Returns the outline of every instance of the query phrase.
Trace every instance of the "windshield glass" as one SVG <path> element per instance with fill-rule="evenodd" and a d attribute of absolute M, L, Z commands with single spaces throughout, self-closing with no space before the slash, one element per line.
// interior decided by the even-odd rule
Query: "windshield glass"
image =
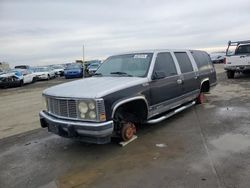
<path fill-rule="evenodd" d="M 35 72 L 48 72 L 50 70 L 46 67 L 42 67 L 41 68 L 37 68 L 36 67 Z"/>
<path fill-rule="evenodd" d="M 59 65 L 56 65 L 51 67 L 54 69 L 63 69 L 63 67 Z"/>
<path fill-rule="evenodd" d="M 97 71 L 95 75 L 110 76 L 119 75 L 126 76 L 145 77 L 147 74 L 149 67 L 153 54 L 154 53 L 140 53 L 138 54 L 130 54 L 114 56 L 109 57 L 108 59 L 104 61 L 104 62 Z"/>
<path fill-rule="evenodd" d="M 92 64 L 88 67 L 92 68 L 96 68 L 100 65 L 98 64 Z"/>
<path fill-rule="evenodd" d="M 80 65 L 74 64 L 76 65 L 73 64 L 71 65 L 69 65 L 65 68 L 68 69 L 80 69 L 81 68 Z"/>

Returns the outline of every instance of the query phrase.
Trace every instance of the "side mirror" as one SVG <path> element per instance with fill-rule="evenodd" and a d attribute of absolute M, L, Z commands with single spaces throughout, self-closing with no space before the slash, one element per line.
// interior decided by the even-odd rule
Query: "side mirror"
<path fill-rule="evenodd" d="M 166 74 L 164 72 L 160 71 L 154 71 L 152 78 L 152 80 L 162 79 L 166 77 Z"/>

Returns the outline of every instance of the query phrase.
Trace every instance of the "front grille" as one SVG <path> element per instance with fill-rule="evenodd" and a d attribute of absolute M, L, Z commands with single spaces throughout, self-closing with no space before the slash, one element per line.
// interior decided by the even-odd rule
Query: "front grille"
<path fill-rule="evenodd" d="M 65 117 L 72 118 L 76 119 L 77 117 L 77 101 L 75 100 L 67 99 L 63 99 L 47 98 L 47 102 L 48 112 L 55 115 Z"/>
<path fill-rule="evenodd" d="M 105 109 L 104 100 L 102 99 L 98 99 L 94 100 L 90 99 L 73 99 L 57 98 L 48 96 L 44 96 L 46 97 L 47 110 L 50 114 L 64 118 L 69 119 L 77 120 L 96 121 L 105 121 L 99 119 L 102 115 L 102 117 L 106 115 L 105 113 Z M 83 101 L 87 103 L 91 102 L 95 102 L 96 108 L 96 112 L 97 118 L 95 119 L 90 119 L 87 114 L 85 119 L 80 118 L 80 112 L 78 109 L 78 105 L 80 101 Z"/>

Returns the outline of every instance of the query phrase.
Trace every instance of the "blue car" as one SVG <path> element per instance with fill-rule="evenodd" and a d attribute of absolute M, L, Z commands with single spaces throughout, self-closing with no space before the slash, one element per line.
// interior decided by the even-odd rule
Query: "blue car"
<path fill-rule="evenodd" d="M 66 79 L 71 78 L 81 78 L 84 76 L 83 67 L 81 65 L 74 63 L 76 64 L 71 64 L 66 67 L 64 71 L 64 75 Z"/>

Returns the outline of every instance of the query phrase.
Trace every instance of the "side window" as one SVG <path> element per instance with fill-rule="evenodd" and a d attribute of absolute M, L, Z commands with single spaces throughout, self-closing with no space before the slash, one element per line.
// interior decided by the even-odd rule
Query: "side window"
<path fill-rule="evenodd" d="M 176 52 L 174 53 L 177 59 L 182 73 L 186 73 L 194 71 L 193 70 L 192 64 L 186 52 Z"/>
<path fill-rule="evenodd" d="M 174 61 L 170 53 L 168 52 L 164 52 L 162 53 L 158 53 L 155 64 L 154 71 L 160 71 L 165 73 L 166 77 L 170 76 L 177 75 L 177 72 Z"/>

